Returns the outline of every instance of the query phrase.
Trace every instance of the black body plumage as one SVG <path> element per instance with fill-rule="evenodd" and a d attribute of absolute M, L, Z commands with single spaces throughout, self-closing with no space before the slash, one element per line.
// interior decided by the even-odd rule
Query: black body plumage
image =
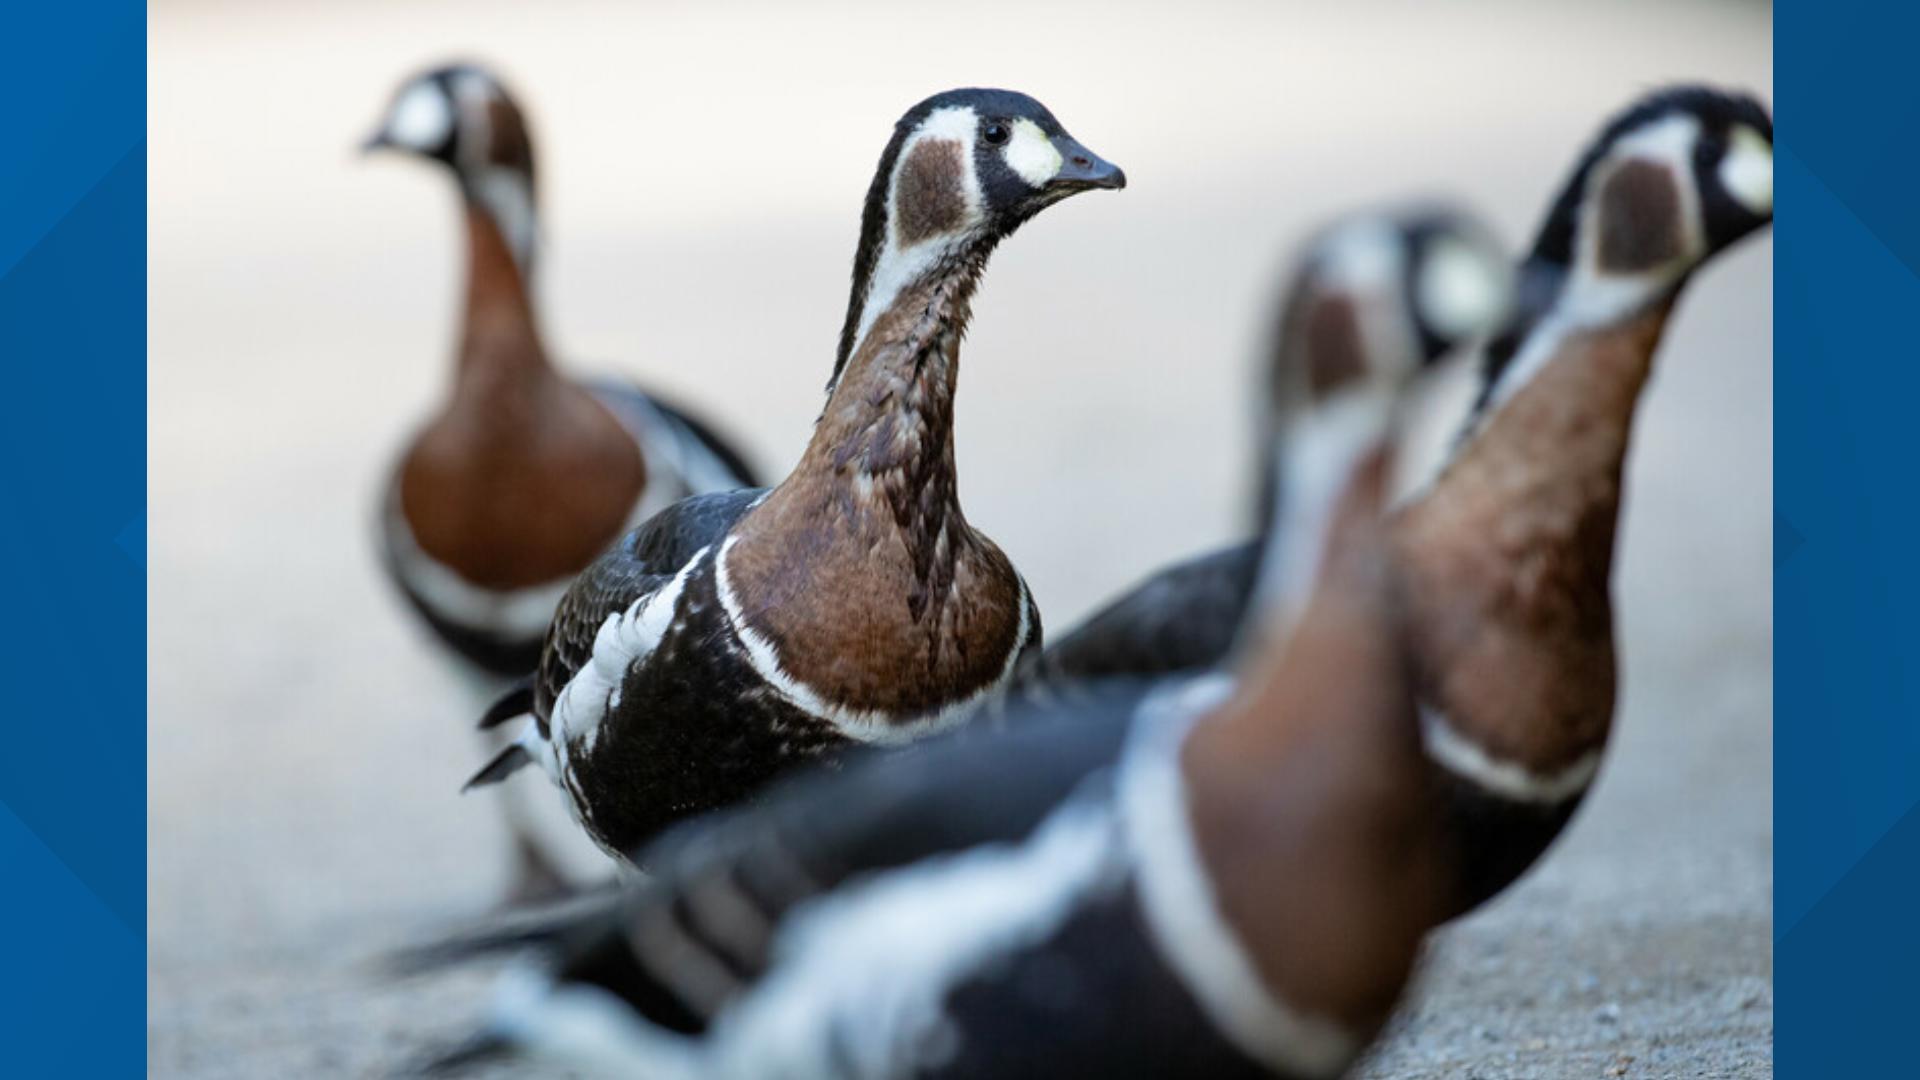
<path fill-rule="evenodd" d="M 604 622 L 638 607 L 686 572 L 668 627 L 652 651 L 622 674 L 618 698 L 590 741 L 568 747 L 563 781 L 588 831 L 607 850 L 627 856 L 676 820 L 747 799 L 796 761 L 817 758 L 852 744 L 830 725 L 769 692 L 719 603 L 714 567 L 720 541 L 765 491 L 752 489 L 684 499 L 632 532 L 579 576 L 556 613 L 533 687 L 533 716 L 542 738 L 553 739 L 552 714 L 568 683 L 593 659 L 594 646 Z"/>
<path fill-rule="evenodd" d="M 775 986 L 766 978 L 783 964 L 782 935 L 818 901 L 903 884 L 971 857 L 1015 850 L 1067 814 L 1089 814 L 1113 834 L 1099 871 L 1044 934 L 977 958 L 938 991 L 946 1047 L 910 1072 L 919 1077 L 1275 1076 L 1222 1036 L 1155 947 L 1115 816 L 1115 780 L 1147 701 L 1173 688 L 1166 681 L 1108 680 L 1088 686 L 1069 710 L 1029 705 L 1011 710 L 1004 728 L 963 730 L 895 753 L 854 761 L 836 773 L 805 775 L 776 786 L 761 804 L 683 825 L 655 842 L 642 857 L 652 876 L 619 898 L 539 929 L 437 946 L 423 953 L 434 963 L 458 962 L 466 954 L 542 942 L 551 952 L 550 976 L 557 984 L 591 986 L 612 995 L 642 1023 L 697 1043 L 735 1037 L 715 1020 L 756 993 L 806 993 L 804 986 Z M 862 1029 L 855 1015 L 822 1016 L 828 1052 L 871 1061 L 869 1043 L 898 1033 Z M 928 887 L 928 932 L 938 934 L 940 893 Z M 716 1048 L 716 1061 L 738 1062 L 730 1048 Z"/>
<path fill-rule="evenodd" d="M 1260 546 L 1251 540 L 1162 568 L 1093 614 L 1072 631 L 1052 643 L 1016 674 L 1015 691 L 1064 686 L 1083 680 L 1113 676 L 1157 676 L 1199 671 L 1220 666 L 1230 655 L 1260 568 Z"/>

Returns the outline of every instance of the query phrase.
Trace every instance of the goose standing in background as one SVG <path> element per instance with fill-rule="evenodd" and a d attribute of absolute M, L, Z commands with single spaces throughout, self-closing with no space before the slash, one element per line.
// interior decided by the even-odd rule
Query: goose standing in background
<path fill-rule="evenodd" d="M 1596 777 L 1611 729 L 1617 681 L 1610 584 L 1625 462 L 1633 416 L 1669 314 L 1695 270 L 1772 219 L 1772 121 L 1765 107 L 1751 97 L 1680 85 L 1652 93 L 1611 120 L 1578 162 L 1519 269 L 1518 318 L 1488 349 L 1477 406 L 1445 470 L 1395 512 L 1393 531 L 1398 566 L 1407 583 L 1425 736 L 1470 864 L 1454 909 L 1463 913 L 1495 895 L 1527 870 L 1561 832 Z M 1159 572 L 1061 638 L 1016 677 L 1022 693 L 1043 693 L 1092 677 L 1205 669 L 1225 660 L 1262 560 L 1257 539 Z"/>
<path fill-rule="evenodd" d="M 1505 306 L 1507 271 L 1484 232 L 1452 214 L 1353 219 L 1321 237 L 1293 283 L 1284 348 L 1268 383 L 1282 505 L 1266 568 L 1289 587 L 1265 591 L 1236 685 L 1224 676 L 1110 682 L 1073 701 L 793 782 L 764 804 L 692 824 L 661 842 L 648 861 L 659 873 L 613 901 L 539 929 L 549 962 L 525 965 L 504 980 L 491 1030 L 442 1062 L 446 1067 L 528 1050 L 606 1076 L 745 1078 L 1339 1076 L 1384 1024 L 1451 890 L 1449 852 L 1433 818 L 1408 660 L 1380 510 L 1402 399 L 1417 372 L 1457 334 L 1477 332 Z M 529 940 L 518 935 L 451 946 L 452 957 Z"/>
<path fill-rule="evenodd" d="M 584 827 L 610 854 L 625 859 L 666 824 L 750 797 L 785 769 L 862 745 L 895 746 L 952 727 L 1002 687 L 1022 655 L 1040 645 L 1041 619 L 1023 580 L 997 546 L 968 522 L 958 501 L 952 409 L 961 340 L 970 320 L 973 294 L 993 248 L 1036 213 L 1081 191 L 1125 186 L 1125 174 L 1075 141 L 1043 105 L 1022 93 L 964 88 L 916 104 L 897 122 L 866 198 L 850 299 L 825 406 L 800 460 L 778 487 L 685 499 L 629 534 L 577 579 L 551 625 L 535 686 L 489 713 L 489 723 L 531 712 L 519 738 L 473 779 L 485 784 L 537 761 L 558 785 Z"/>
<path fill-rule="evenodd" d="M 453 376 L 446 395 L 404 448 L 387 485 L 379 523 L 386 569 L 406 600 L 489 701 L 513 678 L 532 673 L 553 611 L 573 578 L 631 525 L 689 495 L 734 489 L 757 483 L 738 453 L 686 413 L 617 381 L 577 382 L 556 367 L 543 341 L 530 289 L 539 240 L 533 143 L 523 114 L 496 78 L 476 65 L 452 65 L 428 71 L 404 82 L 365 149 L 403 152 L 447 167 L 461 192 L 467 252 L 467 286 Z M 516 894 L 536 894 L 560 886 L 549 835 L 535 829 L 524 807 L 504 798 L 516 845 Z"/>

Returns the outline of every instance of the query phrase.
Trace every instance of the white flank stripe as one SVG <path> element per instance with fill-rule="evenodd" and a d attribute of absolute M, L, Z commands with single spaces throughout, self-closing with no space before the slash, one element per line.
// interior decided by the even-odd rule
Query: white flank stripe
<path fill-rule="evenodd" d="M 1122 761 L 1118 785 L 1122 821 L 1136 859 L 1141 902 L 1160 955 L 1178 975 L 1225 1038 L 1250 1056 L 1279 1072 L 1316 1077 L 1337 1076 L 1363 1047 L 1361 1038 L 1336 1021 L 1297 1010 L 1270 992 L 1219 913 L 1213 892 L 1193 840 L 1178 752 L 1195 719 L 1222 701 L 1233 689 L 1231 677 L 1213 674 L 1157 696 L 1142 705 Z"/>
<path fill-rule="evenodd" d="M 696 1077 L 689 1044 L 641 1025 L 626 1003 L 610 992 L 584 983 L 555 984 L 551 976 L 523 960 L 508 968 L 497 981 L 490 1016 L 490 1030 L 550 1061 L 598 1078 L 632 1076 L 635 1063 L 644 1061 L 655 1078 Z"/>
<path fill-rule="evenodd" d="M 1561 803 L 1586 791 L 1596 776 L 1604 752 L 1593 749 L 1559 771 L 1541 774 L 1514 762 L 1496 759 L 1456 729 L 1442 713 L 1422 705 L 1420 711 L 1422 735 L 1428 756 L 1447 771 L 1490 793 L 1510 801 L 1549 805 Z"/>
<path fill-rule="evenodd" d="M 630 668 L 648 657 L 671 628 L 686 582 L 710 549 L 702 548 L 686 563 L 669 583 L 652 593 L 638 599 L 624 611 L 608 617 L 598 631 L 589 661 L 569 680 L 556 701 L 549 721 L 551 752 L 543 761 L 556 782 L 562 783 L 574 747 L 590 751 L 608 711 L 616 705 L 619 691 Z"/>
<path fill-rule="evenodd" d="M 715 575 L 719 600 L 756 673 L 795 708 L 830 724 L 846 737 L 863 743 L 884 746 L 901 746 L 957 726 L 1006 685 L 1032 632 L 1027 588 L 1023 579 L 1019 579 L 1017 635 L 998 676 L 986 686 L 933 712 L 914 716 L 848 708 L 829 701 L 783 669 L 774 643 L 751 627 L 730 580 L 726 559 L 738 537 L 728 537 L 716 558 Z"/>
<path fill-rule="evenodd" d="M 941 1007 L 951 988 L 1011 953 L 1045 940 L 1070 918 L 1082 898 L 1120 883 L 1125 872 L 1110 804 L 1082 793 L 1071 798 L 1019 846 L 994 845 L 927 860 L 804 905 L 782 930 L 775 944 L 775 965 L 759 991 L 714 1027 L 714 1075 L 740 1078 L 841 1076 L 834 1062 L 850 1058 L 854 1078 L 898 1077 L 939 1063 L 959 1049 L 960 1032 L 953 1030 Z"/>
<path fill-rule="evenodd" d="M 938 1063 L 957 1049 L 959 1037 L 942 1010 L 950 989 L 1003 956 L 1046 939 L 1072 914 L 1079 899 L 1123 880 L 1111 807 L 1080 795 L 1056 810 L 1023 844 L 981 847 L 903 867 L 801 905 L 782 925 L 775 940 L 773 968 L 749 996 L 719 1016 L 703 1039 L 695 1040 L 646 1024 L 610 995 L 587 986 L 562 986 L 524 970 L 503 980 L 493 1010 L 493 1027 L 552 1057 L 607 1076 L 644 1076 L 657 1080 L 801 1080 L 832 1076 L 848 1080 L 889 1080 Z"/>

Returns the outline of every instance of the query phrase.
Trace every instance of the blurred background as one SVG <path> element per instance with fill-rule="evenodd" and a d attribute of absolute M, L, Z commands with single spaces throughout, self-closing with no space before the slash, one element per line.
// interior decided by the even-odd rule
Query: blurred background
<path fill-rule="evenodd" d="M 354 154 L 404 75 L 453 57 L 493 64 L 530 114 L 539 161 L 545 245 L 536 290 L 549 346 L 576 370 L 627 373 L 699 408 L 776 477 L 793 462 L 818 411 L 842 314 L 861 200 L 894 118 L 926 94 L 957 85 L 1006 85 L 1038 96 L 1084 144 L 1126 168 L 1131 186 L 1050 210 L 1000 249 L 977 299 L 956 408 L 962 493 L 969 517 L 1016 559 L 1056 631 L 1154 566 L 1240 535 L 1249 483 L 1250 365 L 1290 246 L 1328 216 L 1395 196 L 1439 193 L 1479 209 L 1517 250 L 1603 117 L 1652 85 L 1698 78 L 1771 95 L 1771 7 L 1752 3 L 1175 4 L 952 2 L 942 4 L 238 3 L 173 0 L 150 8 L 149 1071 L 162 1077 L 383 1075 L 480 1011 L 485 972 L 433 982 L 387 983 L 373 958 L 481 912 L 499 895 L 504 859 L 496 808 L 457 789 L 481 758 L 466 694 L 376 568 L 372 512 L 393 453 L 449 381 L 462 258 L 453 185 L 436 169 Z M 1438 937 L 1415 1001 L 1368 1076 L 1771 1076 L 1772 244 L 1764 235 L 1707 268 L 1679 306 L 1639 418 L 1617 580 L 1625 698 L 1613 752 L 1574 829 L 1519 889 Z M 1457 420 L 1471 377 L 1463 364 L 1437 388 L 1425 428 L 1430 446 Z"/>

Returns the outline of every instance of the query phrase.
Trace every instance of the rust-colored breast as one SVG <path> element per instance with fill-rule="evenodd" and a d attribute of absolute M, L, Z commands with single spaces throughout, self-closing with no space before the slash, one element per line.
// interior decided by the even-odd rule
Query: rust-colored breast
<path fill-rule="evenodd" d="M 797 483 L 780 489 L 743 521 L 727 561 L 729 580 L 750 627 L 774 642 L 784 671 L 837 705 L 906 717 L 933 711 L 995 683 L 1019 643 L 1022 603 L 1019 580 L 1005 554 L 956 516 L 934 535 L 917 537 L 897 527 L 891 510 L 835 484 Z"/>
<path fill-rule="evenodd" d="M 1429 811 L 1409 674 L 1389 591 L 1373 499 L 1350 499 L 1332 543 L 1332 567 L 1279 656 L 1269 656 L 1247 673 L 1233 701 L 1198 723 L 1183 749 L 1182 764 L 1195 839 L 1222 917 L 1269 990 L 1291 1007 L 1338 1019 L 1359 1032 L 1383 1021 L 1410 971 L 1421 935 L 1436 919 L 1444 893 L 1445 853 Z"/>
<path fill-rule="evenodd" d="M 577 573 L 619 534 L 645 486 L 645 465 L 631 435 L 598 400 L 557 373 L 547 360 L 520 269 L 491 215 L 471 203 L 466 209 L 469 249 L 467 293 L 453 395 L 415 440 L 402 462 L 398 479 L 402 512 L 419 548 L 472 584 L 498 591 L 550 583 Z"/>
<path fill-rule="evenodd" d="M 1414 647 L 1426 700 L 1490 754 L 1538 771 L 1552 771 L 1571 764 L 1605 742 L 1615 704 L 1616 674 L 1610 583 L 1624 464 L 1632 416 L 1666 312 L 1664 304 L 1621 327 L 1578 335 L 1501 409 L 1424 498 L 1404 510 L 1395 521 L 1395 541 L 1409 596 Z"/>
<path fill-rule="evenodd" d="M 642 491 L 646 472 L 636 444 L 616 419 L 588 393 L 557 378 L 470 406 L 459 398 L 421 433 L 406 456 L 400 472 L 400 505 L 417 544 L 429 555 L 474 585 L 503 591 L 542 584 L 576 574 L 618 536 Z"/>

